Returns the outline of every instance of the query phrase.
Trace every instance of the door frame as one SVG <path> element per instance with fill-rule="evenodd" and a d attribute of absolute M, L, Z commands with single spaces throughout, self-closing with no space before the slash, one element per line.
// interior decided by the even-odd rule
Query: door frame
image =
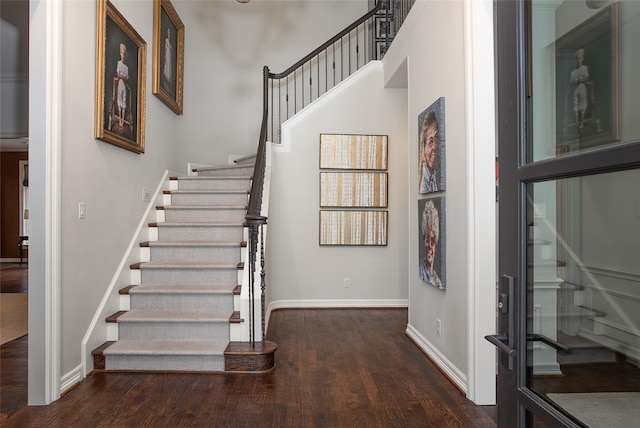
<path fill-rule="evenodd" d="M 505 352 L 499 352 L 497 394 L 499 427 L 525 427 L 529 421 L 527 411 L 551 427 L 579 427 L 576 423 L 527 388 L 526 380 L 527 328 L 526 322 L 527 312 L 527 253 L 527 219 L 533 217 L 528 211 L 527 188 L 529 183 L 640 168 L 640 145 L 637 141 L 527 164 L 527 146 L 531 109 L 529 64 L 530 60 L 530 0 L 496 1 L 496 79 L 498 152 L 500 161 L 498 256 L 499 293 L 509 294 L 507 281 L 499 279 L 507 275 L 514 277 L 514 285 L 508 312 L 498 316 L 498 334 L 508 334 L 509 315 L 514 315 L 510 340 L 503 336 L 504 342 L 509 342 L 514 353 L 511 357 Z M 501 350 L 509 352 L 509 346 L 503 346 Z"/>
<path fill-rule="evenodd" d="M 28 378 L 28 405 L 46 405 L 60 398 L 60 298 L 61 174 L 61 100 L 62 0 L 29 0 L 29 146 L 30 180 L 29 203 L 30 208 L 29 295 Z"/>

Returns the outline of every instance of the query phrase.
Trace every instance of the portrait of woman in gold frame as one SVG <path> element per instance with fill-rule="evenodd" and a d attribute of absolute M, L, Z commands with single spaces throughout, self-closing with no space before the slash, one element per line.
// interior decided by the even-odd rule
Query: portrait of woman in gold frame
<path fill-rule="evenodd" d="M 95 124 L 95 138 L 118 146 L 137 153 L 144 153 L 145 121 L 146 71 L 146 43 L 109 0 L 99 0 L 97 4 L 96 89 Z"/>
<path fill-rule="evenodd" d="M 154 0 L 154 22 L 153 69 L 152 90 L 154 94 L 176 114 L 181 115 L 183 111 L 183 86 L 184 64 L 184 26 L 180 18 L 169 0 Z"/>

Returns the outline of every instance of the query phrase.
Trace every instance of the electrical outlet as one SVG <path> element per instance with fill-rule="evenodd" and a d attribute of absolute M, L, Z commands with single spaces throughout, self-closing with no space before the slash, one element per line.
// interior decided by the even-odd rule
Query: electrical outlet
<path fill-rule="evenodd" d="M 350 278 L 344 278 L 344 287 L 346 288 L 350 288 Z"/>
<path fill-rule="evenodd" d="M 437 318 L 436 323 L 437 334 L 440 335 L 442 334 L 442 324 L 440 319 L 438 319 Z"/>

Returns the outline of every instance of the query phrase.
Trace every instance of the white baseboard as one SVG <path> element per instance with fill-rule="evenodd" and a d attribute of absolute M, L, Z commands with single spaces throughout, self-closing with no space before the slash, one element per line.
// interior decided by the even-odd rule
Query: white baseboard
<path fill-rule="evenodd" d="M 82 365 L 79 365 L 71 371 L 62 376 L 60 380 L 60 391 L 61 395 L 66 391 L 82 381 L 83 377 L 82 376 Z"/>
<path fill-rule="evenodd" d="M 463 373 L 421 334 L 412 326 L 409 324 L 407 327 L 406 333 L 416 344 L 433 362 L 445 375 L 452 383 L 466 395 L 467 395 L 467 376 Z"/>

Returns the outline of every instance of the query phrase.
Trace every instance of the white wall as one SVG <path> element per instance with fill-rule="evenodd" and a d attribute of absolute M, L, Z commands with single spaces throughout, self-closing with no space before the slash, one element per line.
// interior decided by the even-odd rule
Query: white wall
<path fill-rule="evenodd" d="M 147 81 L 145 154 L 137 154 L 93 138 L 96 61 L 96 37 L 86 37 L 96 31 L 96 2 L 63 2 L 62 15 L 62 67 L 61 138 L 62 142 L 61 165 L 62 174 L 61 215 L 61 323 L 62 327 L 61 370 L 63 374 L 75 369 L 79 363 L 78 344 L 115 270 L 147 204 L 142 199 L 142 188 L 154 190 L 165 168 L 174 169 L 182 166 L 172 162 L 170 155 L 176 142 L 176 127 L 181 119 L 150 94 L 152 63 L 150 59 L 152 34 L 152 4 L 145 2 L 117 1 L 113 3 L 147 43 Z M 85 219 L 78 219 L 78 202 L 85 202 Z"/>
<path fill-rule="evenodd" d="M 211 163 L 228 155 L 231 146 L 235 155 L 255 152 L 262 116 L 262 69 L 266 64 L 272 72 L 280 73 L 368 11 L 367 0 L 338 1 L 292 0 L 271 1 L 255 0 L 243 5 L 234 0 L 211 1 L 180 0 L 172 2 L 185 25 L 185 119 L 177 125 L 181 143 L 176 147 L 175 158 L 183 162 Z"/>
<path fill-rule="evenodd" d="M 495 399 L 495 351 L 481 338 L 495 329 L 495 181 L 493 165 L 495 154 L 493 87 L 493 47 L 492 32 L 493 12 L 491 2 L 473 1 L 425 1 L 416 3 L 384 61 L 387 82 L 396 82 L 406 66 L 408 94 L 408 123 L 407 206 L 409 314 L 408 332 L 419 345 L 471 399 L 480 404 L 492 404 Z M 418 190 L 418 115 L 440 97 L 445 97 L 446 147 L 446 190 L 435 195 L 419 195 Z M 419 249 L 420 245 L 418 199 L 444 195 L 446 203 L 446 290 L 440 290 L 422 281 L 418 276 Z M 441 321 L 441 334 L 437 334 L 437 320 Z"/>
<path fill-rule="evenodd" d="M 386 64 L 389 71 L 393 70 L 393 64 L 407 58 L 408 68 L 409 103 L 408 119 L 409 123 L 408 175 L 406 179 L 408 187 L 408 230 L 409 238 L 408 259 L 410 304 L 409 309 L 409 324 L 437 349 L 463 374 L 466 370 L 467 267 L 469 262 L 467 258 L 466 212 L 467 208 L 466 168 L 465 99 L 464 12 L 462 2 L 426 1 L 417 3 L 411 13 L 415 14 L 402 33 L 403 49 L 390 52 L 391 56 Z M 446 147 L 446 190 L 437 196 L 445 196 L 446 210 L 446 290 L 439 290 L 422 281 L 418 274 L 419 225 L 418 200 L 426 195 L 419 195 L 417 186 L 418 154 L 418 115 L 440 97 L 445 97 Z M 436 332 L 436 319 L 441 319 L 443 335 L 438 336 Z"/>
<path fill-rule="evenodd" d="M 303 120 L 298 116 L 284 126 L 285 149 L 274 148 L 272 163 L 272 178 L 269 223 L 269 244 L 267 250 L 268 299 L 270 311 L 281 307 L 364 306 L 406 306 L 408 297 L 406 264 L 407 252 L 406 208 L 407 204 L 406 179 L 407 164 L 406 89 L 384 89 L 382 65 L 374 61 L 340 85 L 340 95 L 331 94 L 310 108 L 313 112 L 303 111 Z M 320 186 L 319 143 L 321 133 L 388 135 L 388 245 L 384 247 L 339 247 L 319 245 L 319 190 Z M 350 278 L 350 288 L 344 288 L 344 278 Z"/>

